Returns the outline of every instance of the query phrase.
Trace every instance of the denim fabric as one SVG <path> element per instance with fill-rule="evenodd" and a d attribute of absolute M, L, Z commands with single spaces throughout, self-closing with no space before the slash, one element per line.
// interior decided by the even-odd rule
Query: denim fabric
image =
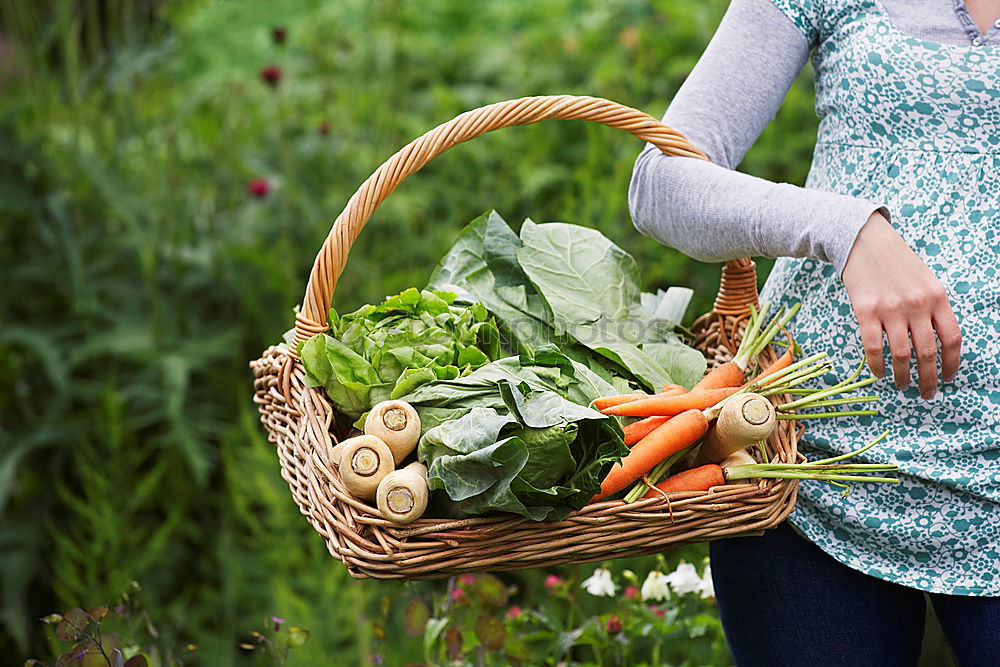
<path fill-rule="evenodd" d="M 925 593 L 867 575 L 841 564 L 795 532 L 786 522 L 763 536 L 721 540 L 711 543 L 712 575 L 719 609 L 729 645 L 738 667 L 900 666 L 917 664 L 924 629 Z M 1000 666 L 1000 598 L 955 596 L 931 593 L 930 598 L 959 667 Z"/>

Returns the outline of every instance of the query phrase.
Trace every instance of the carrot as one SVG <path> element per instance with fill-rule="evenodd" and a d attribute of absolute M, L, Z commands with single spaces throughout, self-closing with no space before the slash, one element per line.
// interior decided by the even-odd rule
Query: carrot
<path fill-rule="evenodd" d="M 784 332 L 784 326 L 799 310 L 800 304 L 793 305 L 787 312 L 782 308 L 769 322 L 765 320 L 768 307 L 765 303 L 759 312 L 751 306 L 751 317 L 743 333 L 743 337 L 732 361 L 722 364 L 706 374 L 691 391 L 696 391 L 724 387 L 738 386 L 742 384 L 745 371 L 780 330 Z"/>
<path fill-rule="evenodd" d="M 595 409 L 602 411 L 607 408 L 623 404 L 629 402 L 648 397 L 648 394 L 636 393 L 628 394 L 603 397 L 594 400 L 592 404 Z"/>
<path fill-rule="evenodd" d="M 672 417 L 667 416 L 654 416 L 623 426 L 624 442 L 630 448 Z"/>
<path fill-rule="evenodd" d="M 692 389 L 691 392 L 721 388 L 739 386 L 743 383 L 744 369 L 734 361 L 730 361 L 718 366 L 705 375 Z"/>
<path fill-rule="evenodd" d="M 642 498 L 654 498 L 662 496 L 656 489 L 661 492 L 706 491 L 715 486 L 720 486 L 726 484 L 726 479 L 721 466 L 714 464 L 707 464 L 699 467 L 684 471 L 674 475 L 656 485 L 655 489 L 650 489 Z"/>
<path fill-rule="evenodd" d="M 705 434 L 708 428 L 708 420 L 700 410 L 693 409 L 682 413 L 664 423 L 634 446 L 628 455 L 623 458 L 620 463 L 615 463 L 601 484 L 601 491 L 592 499 L 595 501 L 622 490 L 648 472 L 662 460 L 692 445 Z"/>
<path fill-rule="evenodd" d="M 603 397 L 594 400 L 592 404 L 594 408 L 602 411 L 608 407 L 612 407 L 633 401 L 650 397 L 650 395 L 641 393 L 634 393 L 632 394 L 627 394 Z M 664 390 L 654 395 L 657 396 L 662 396 L 682 394 L 688 391 L 680 385 L 668 384 L 664 386 Z"/>
<path fill-rule="evenodd" d="M 787 367 L 792 363 L 793 358 L 792 349 L 789 348 L 774 362 L 767 367 L 745 386 L 755 383 L 763 378 Z"/>
<path fill-rule="evenodd" d="M 607 408 L 601 411 L 607 415 L 641 417 L 675 415 L 691 409 L 706 409 L 711 407 L 740 390 L 740 387 L 727 387 L 696 392 L 692 391 L 685 394 L 664 396 L 658 395 L 640 399 Z"/>

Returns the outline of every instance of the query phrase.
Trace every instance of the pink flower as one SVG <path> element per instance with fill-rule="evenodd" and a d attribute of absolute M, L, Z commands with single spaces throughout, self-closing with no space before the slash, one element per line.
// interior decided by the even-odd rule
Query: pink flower
<path fill-rule="evenodd" d="M 475 582 L 475 578 L 473 574 L 464 574 L 459 576 L 458 580 L 460 584 L 467 586 L 472 586 Z"/>
<path fill-rule="evenodd" d="M 324 136 L 328 135 L 330 131 L 331 127 L 329 121 L 323 119 L 319 124 L 317 129 L 319 133 Z"/>
<path fill-rule="evenodd" d="M 552 591 L 563 584 L 563 579 L 556 575 L 550 573 L 545 579 L 545 585 L 548 590 Z"/>
<path fill-rule="evenodd" d="M 272 28 L 272 38 L 275 44 L 281 45 L 285 43 L 287 35 L 287 32 L 285 28 L 280 26 Z"/>
<path fill-rule="evenodd" d="M 281 625 L 285 623 L 284 619 L 274 616 L 272 616 L 270 620 L 273 625 L 273 631 L 276 632 L 280 630 Z"/>
<path fill-rule="evenodd" d="M 665 610 L 656 608 L 652 608 L 651 610 L 653 614 L 659 618 L 664 618 L 665 614 Z"/>
<path fill-rule="evenodd" d="M 260 198 L 267 196 L 270 190 L 270 184 L 265 178 L 255 178 L 250 181 L 247 186 L 247 190 L 249 194 L 255 197 Z"/>
<path fill-rule="evenodd" d="M 519 617 L 524 611 L 518 605 L 514 605 L 509 607 L 506 613 L 507 618 L 513 620 Z"/>
<path fill-rule="evenodd" d="M 630 600 L 636 598 L 640 593 L 639 589 L 635 586 L 628 586 L 624 592 L 624 598 Z"/>
<path fill-rule="evenodd" d="M 454 588 L 450 594 L 450 598 L 453 602 L 460 603 L 465 601 L 466 597 L 465 591 L 460 588 Z"/>
<path fill-rule="evenodd" d="M 261 79 L 267 84 L 275 88 L 280 82 L 282 75 L 282 70 L 276 65 L 271 65 L 264 67 L 260 72 Z"/>
<path fill-rule="evenodd" d="M 607 621 L 606 626 L 607 632 L 610 634 L 616 634 L 621 632 L 623 626 L 621 621 L 618 616 L 612 614 Z"/>

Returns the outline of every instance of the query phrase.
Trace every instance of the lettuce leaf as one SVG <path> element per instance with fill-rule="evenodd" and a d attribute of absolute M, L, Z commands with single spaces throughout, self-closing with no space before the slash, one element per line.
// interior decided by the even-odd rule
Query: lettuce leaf
<path fill-rule="evenodd" d="M 299 351 L 306 373 L 306 383 L 310 386 L 323 386 L 336 409 L 353 419 L 359 419 L 377 402 L 406 395 L 422 386 L 441 381 L 451 381 L 466 375 L 500 357 L 500 337 L 494 320 L 482 304 L 455 305 L 455 295 L 441 291 L 419 290 L 411 288 L 374 305 L 369 304 L 342 316 L 331 310 L 329 332 L 312 337 L 301 346 Z"/>

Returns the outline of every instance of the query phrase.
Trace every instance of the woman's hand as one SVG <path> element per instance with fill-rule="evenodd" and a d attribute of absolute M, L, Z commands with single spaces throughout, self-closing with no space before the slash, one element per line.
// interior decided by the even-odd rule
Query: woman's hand
<path fill-rule="evenodd" d="M 885 373 L 883 354 L 883 330 L 888 338 L 895 382 L 900 389 L 908 388 L 911 341 L 917 357 L 920 391 L 925 400 L 936 394 L 938 345 L 940 339 L 941 368 L 943 381 L 948 382 L 954 379 L 959 364 L 961 351 L 961 331 L 943 286 L 922 260 L 913 252 L 883 216 L 877 212 L 872 214 L 857 236 L 842 275 L 843 280 L 858 319 L 861 338 L 868 364 L 874 374 L 882 378 Z"/>

